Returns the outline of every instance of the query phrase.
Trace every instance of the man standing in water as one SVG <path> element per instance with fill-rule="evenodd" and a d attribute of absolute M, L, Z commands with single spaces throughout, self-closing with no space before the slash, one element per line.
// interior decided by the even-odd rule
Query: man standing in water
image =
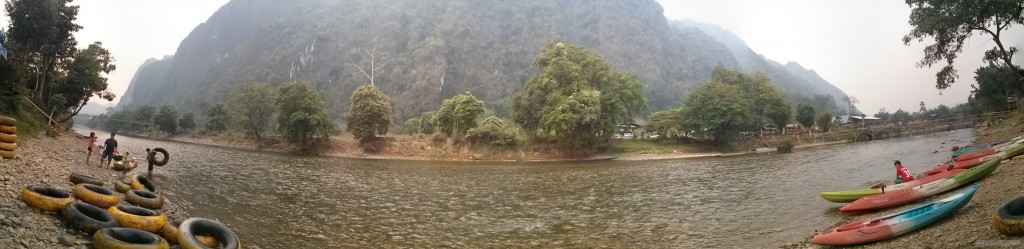
<path fill-rule="evenodd" d="M 101 168 L 105 159 L 107 163 L 108 168 L 112 162 L 112 157 L 114 152 L 118 145 L 117 141 L 114 138 L 116 133 L 111 133 L 110 137 L 104 143 L 104 149 L 101 158 Z"/>

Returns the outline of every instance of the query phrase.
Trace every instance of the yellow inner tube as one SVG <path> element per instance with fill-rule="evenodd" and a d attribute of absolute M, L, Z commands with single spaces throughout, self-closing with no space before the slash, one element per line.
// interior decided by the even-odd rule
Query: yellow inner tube
<path fill-rule="evenodd" d="M 179 230 L 178 226 L 180 225 L 180 221 L 167 221 L 165 225 L 161 231 L 162 236 L 167 239 L 170 243 L 175 244 L 179 244 Z"/>
<path fill-rule="evenodd" d="M 34 185 L 22 189 L 21 194 L 22 200 L 28 205 L 43 210 L 53 212 L 60 212 L 68 204 L 74 202 L 75 199 L 68 193 L 49 186 L 41 185 Z"/>
<path fill-rule="evenodd" d="M 0 125 L 3 125 L 12 126 L 16 125 L 16 119 L 6 116 L 0 115 Z"/>
<path fill-rule="evenodd" d="M 17 130 L 16 126 L 4 125 L 0 125 L 0 133 L 13 134 L 17 134 Z"/>
<path fill-rule="evenodd" d="M 109 207 L 108 212 L 117 220 L 121 227 L 133 228 L 154 233 L 158 232 L 166 225 L 166 217 L 164 214 L 142 208 L 122 206 Z M 144 216 L 137 213 L 146 213 Z"/>
<path fill-rule="evenodd" d="M 141 176 L 137 175 L 135 175 L 131 177 L 130 181 L 130 185 L 132 189 L 137 190 L 142 190 L 149 191 L 155 193 L 159 193 L 157 188 L 156 190 L 155 185 L 150 179 L 146 178 L 146 180 L 149 180 L 148 182 L 154 185 L 154 189 L 150 189 L 146 188 L 144 184 L 140 181 Z"/>
<path fill-rule="evenodd" d="M 15 151 L 17 147 L 17 144 L 15 143 L 10 143 L 0 142 L 0 150 L 13 151 Z"/>
<path fill-rule="evenodd" d="M 84 202 L 103 208 L 109 208 L 117 205 L 120 201 L 120 197 L 108 189 L 98 186 L 90 184 L 86 184 L 82 183 L 75 186 L 72 192 L 75 198 Z"/>
<path fill-rule="evenodd" d="M 125 228 L 104 228 L 94 233 L 92 237 L 93 247 L 100 249 L 169 249 L 170 247 L 166 240 L 155 234 L 135 229 Z"/>
<path fill-rule="evenodd" d="M 12 159 L 16 156 L 16 152 L 14 151 L 0 150 L 0 157 L 4 158 L 5 159 Z"/>
<path fill-rule="evenodd" d="M 17 135 L 12 134 L 0 133 L 0 142 L 12 143 L 16 143 L 17 141 Z"/>
<path fill-rule="evenodd" d="M 130 190 L 131 190 L 131 186 L 127 183 L 120 181 L 114 181 L 115 190 L 121 193 L 125 193 Z"/>

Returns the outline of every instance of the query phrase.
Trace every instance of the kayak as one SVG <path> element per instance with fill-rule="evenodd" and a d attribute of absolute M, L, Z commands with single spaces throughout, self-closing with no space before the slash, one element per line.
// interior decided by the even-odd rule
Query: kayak
<path fill-rule="evenodd" d="M 857 200 L 841 208 L 840 211 L 845 214 L 857 214 L 900 205 L 941 193 L 966 184 L 979 180 L 996 169 L 1000 164 L 1001 160 L 992 160 L 981 165 L 951 176 L 932 182 L 908 189 L 865 197 Z"/>
<path fill-rule="evenodd" d="M 864 221 L 851 223 L 834 228 L 826 233 L 817 235 L 812 238 L 812 243 L 823 245 L 853 245 L 879 241 L 896 237 L 921 228 L 952 215 L 968 203 L 981 184 L 976 184 L 962 192 L 937 201 L 916 207 L 909 210 Z"/>
<path fill-rule="evenodd" d="M 912 188 L 918 186 L 932 182 L 966 171 L 965 169 L 955 169 L 950 171 L 946 171 L 920 178 L 910 182 L 874 188 L 854 190 L 829 192 L 822 192 L 821 197 L 829 201 L 839 203 L 846 203 L 855 201 L 861 198 L 878 194 Z"/>
<path fill-rule="evenodd" d="M 952 161 L 956 162 L 969 160 L 978 158 L 1014 149 L 1020 145 L 1024 140 L 1017 136 L 1016 138 L 1003 142 L 984 148 L 964 153 L 954 158 Z"/>
<path fill-rule="evenodd" d="M 986 162 L 1000 157 L 1006 154 L 1004 152 L 997 153 L 981 157 L 962 161 L 950 162 L 946 164 L 939 165 L 930 170 L 925 172 L 926 175 L 932 175 L 940 173 L 950 168 L 951 164 L 953 169 L 968 169 Z"/>

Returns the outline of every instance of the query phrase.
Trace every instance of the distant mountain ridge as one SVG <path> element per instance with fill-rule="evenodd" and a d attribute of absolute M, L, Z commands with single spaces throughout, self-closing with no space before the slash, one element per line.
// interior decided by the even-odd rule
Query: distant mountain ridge
<path fill-rule="evenodd" d="M 140 67 L 118 107 L 174 105 L 182 112 L 195 112 L 201 116 L 209 104 L 226 101 L 234 85 L 247 81 L 262 81 L 276 86 L 293 81 L 307 81 L 324 95 L 330 115 L 336 119 L 347 109 L 349 96 L 357 86 L 367 83 L 367 79 L 356 73 L 354 63 L 362 63 L 360 52 L 377 44 L 379 61 L 386 65 L 376 73 L 375 82 L 393 101 L 398 122 L 437 108 L 443 99 L 468 91 L 484 101 L 497 115 L 506 116 L 510 113 L 509 100 L 537 70 L 531 64 L 543 43 L 550 40 L 566 41 L 593 49 L 617 70 L 636 73 L 645 85 L 651 111 L 677 107 L 688 93 L 710 79 L 710 71 L 717 65 L 748 71 L 764 71 L 792 99 L 809 98 L 814 95 L 831 95 L 837 100 L 844 100 L 846 95 L 813 72 L 795 64 L 785 66 L 766 59 L 749 49 L 738 37 L 716 26 L 689 21 L 667 21 L 660 5 L 654 0 L 631 1 L 533 0 L 489 2 L 473 1 L 361 0 L 353 1 L 305 1 L 233 0 L 222 7 L 206 22 L 198 26 L 181 43 L 175 55 L 147 62 Z"/>

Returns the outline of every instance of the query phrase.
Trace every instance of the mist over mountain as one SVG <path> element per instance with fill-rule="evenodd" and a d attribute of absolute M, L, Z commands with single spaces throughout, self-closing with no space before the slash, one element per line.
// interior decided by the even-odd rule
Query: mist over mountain
<path fill-rule="evenodd" d="M 375 84 L 391 98 L 398 122 L 437 108 L 444 99 L 469 90 L 499 116 L 510 116 L 510 99 L 536 71 L 531 64 L 545 41 L 556 40 L 577 44 L 594 50 L 613 66 L 613 70 L 636 73 L 645 85 L 650 111 L 678 107 L 685 95 L 710 79 L 711 70 L 718 64 L 743 71 L 763 71 L 792 99 L 809 99 L 816 95 L 830 95 L 839 103 L 844 103 L 846 95 L 813 72 L 795 63 L 781 64 L 767 59 L 753 51 L 738 37 L 717 26 L 691 21 L 668 21 L 655 0 L 624 1 L 544 0 L 502 1 L 426 1 L 404 0 L 310 1 L 234 0 L 222 7 L 204 23 L 195 28 L 182 42 L 173 56 L 148 61 L 140 67 L 118 107 L 174 105 L 181 111 L 203 115 L 207 105 L 226 101 L 234 86 L 247 81 L 259 81 L 278 86 L 294 81 L 307 81 L 324 95 L 330 115 L 337 119 L 348 107 L 349 96 L 355 88 L 369 82 L 354 66 L 364 64 L 365 51 L 375 47 L 375 61 L 384 65 L 375 74 Z"/>

